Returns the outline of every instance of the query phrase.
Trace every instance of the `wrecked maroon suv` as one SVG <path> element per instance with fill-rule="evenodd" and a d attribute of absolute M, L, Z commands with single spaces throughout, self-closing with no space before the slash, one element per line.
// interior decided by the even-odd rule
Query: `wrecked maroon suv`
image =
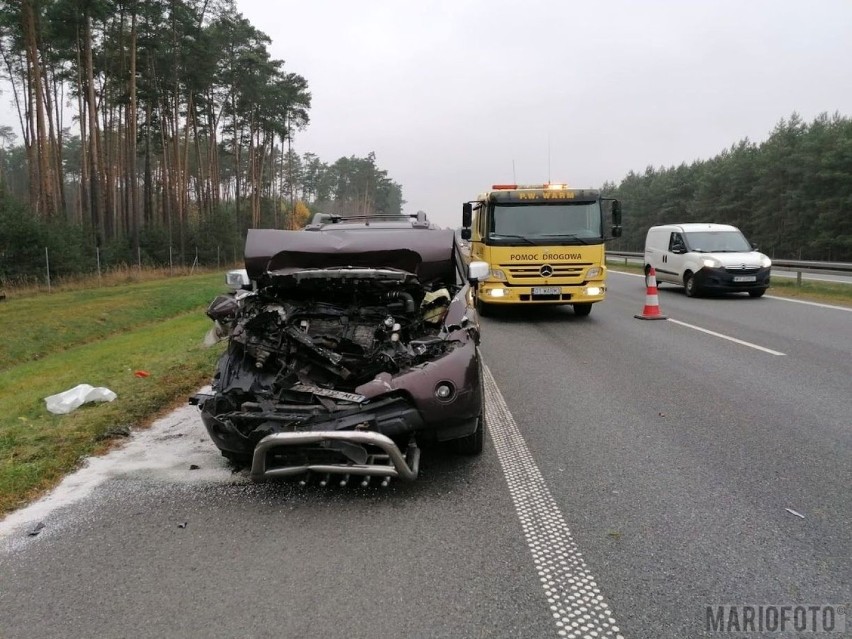
<path fill-rule="evenodd" d="M 207 310 L 219 338 L 228 338 L 228 348 L 219 361 L 210 394 L 196 395 L 192 401 L 200 407 L 205 427 L 222 454 L 237 464 L 250 465 L 252 478 L 316 475 L 324 486 L 336 474 L 344 485 L 351 476 L 361 476 L 364 486 L 375 475 L 386 485 L 392 476 L 410 480 L 417 478 L 420 453 L 418 441 L 451 441 L 458 452 L 476 455 L 482 451 L 484 434 L 482 367 L 478 350 L 479 324 L 472 303 L 471 278 L 487 275 L 486 263 L 465 264 L 453 231 L 434 228 L 421 216 L 413 218 L 343 218 L 321 215 L 303 231 L 249 230 L 244 261 L 249 284 L 231 294 L 217 297 Z"/>

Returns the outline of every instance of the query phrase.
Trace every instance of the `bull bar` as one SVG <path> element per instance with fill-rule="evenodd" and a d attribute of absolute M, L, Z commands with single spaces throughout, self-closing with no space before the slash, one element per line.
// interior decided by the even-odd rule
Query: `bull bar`
<path fill-rule="evenodd" d="M 393 440 L 384 435 L 374 432 L 346 430 L 348 431 L 319 431 L 276 433 L 265 436 L 255 447 L 250 475 L 252 479 L 257 480 L 269 477 L 281 477 L 292 476 L 310 472 L 334 474 L 393 477 L 411 481 L 417 478 L 419 471 L 420 449 L 412 438 L 404 455 Z M 375 446 L 381 449 L 392 464 L 309 464 L 271 468 L 267 468 L 267 453 L 272 449 L 280 447 L 309 445 L 325 441 L 342 441 L 354 444 Z"/>

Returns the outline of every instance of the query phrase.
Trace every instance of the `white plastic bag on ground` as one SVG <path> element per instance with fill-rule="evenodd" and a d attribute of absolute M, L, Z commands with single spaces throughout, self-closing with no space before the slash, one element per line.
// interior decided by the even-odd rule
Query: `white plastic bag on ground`
<path fill-rule="evenodd" d="M 116 399 L 117 395 L 112 391 L 104 387 L 94 387 L 88 384 L 81 384 L 69 390 L 45 398 L 46 406 L 48 411 L 55 414 L 68 414 L 83 404 L 89 402 L 110 402 Z"/>

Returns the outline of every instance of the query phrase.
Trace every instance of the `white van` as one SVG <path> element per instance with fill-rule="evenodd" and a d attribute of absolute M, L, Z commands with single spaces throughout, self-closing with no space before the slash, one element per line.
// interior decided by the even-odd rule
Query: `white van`
<path fill-rule="evenodd" d="M 651 266 L 655 268 L 657 283 L 665 282 L 684 286 L 686 295 L 691 297 L 699 295 L 703 292 L 747 292 L 753 297 L 761 297 L 769 287 L 771 260 L 749 243 L 739 229 L 733 226 L 720 224 L 692 223 L 655 226 L 650 228 L 646 237 L 644 257 L 645 273 L 647 277 Z"/>

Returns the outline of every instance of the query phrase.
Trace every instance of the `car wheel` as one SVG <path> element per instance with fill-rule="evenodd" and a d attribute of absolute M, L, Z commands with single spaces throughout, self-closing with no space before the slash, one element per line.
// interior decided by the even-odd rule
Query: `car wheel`
<path fill-rule="evenodd" d="M 584 317 L 589 315 L 592 309 L 592 303 L 574 303 L 573 306 L 574 314 L 578 316 Z"/>
<path fill-rule="evenodd" d="M 483 452 L 485 435 L 485 419 L 483 413 L 477 420 L 477 427 L 475 432 L 470 435 L 455 440 L 455 448 L 458 453 L 466 455 L 477 455 Z"/>
<path fill-rule="evenodd" d="M 687 272 L 684 277 L 684 287 L 686 296 L 691 297 L 697 297 L 699 292 L 694 276 L 691 272 Z"/>
<path fill-rule="evenodd" d="M 234 466 L 238 468 L 242 468 L 251 467 L 253 459 L 251 454 L 237 453 L 234 452 L 221 450 L 221 454 Z"/>
<path fill-rule="evenodd" d="M 765 293 L 767 289 L 759 289 L 757 290 L 753 290 L 749 291 L 749 295 L 754 298 L 758 298 L 762 297 Z"/>

